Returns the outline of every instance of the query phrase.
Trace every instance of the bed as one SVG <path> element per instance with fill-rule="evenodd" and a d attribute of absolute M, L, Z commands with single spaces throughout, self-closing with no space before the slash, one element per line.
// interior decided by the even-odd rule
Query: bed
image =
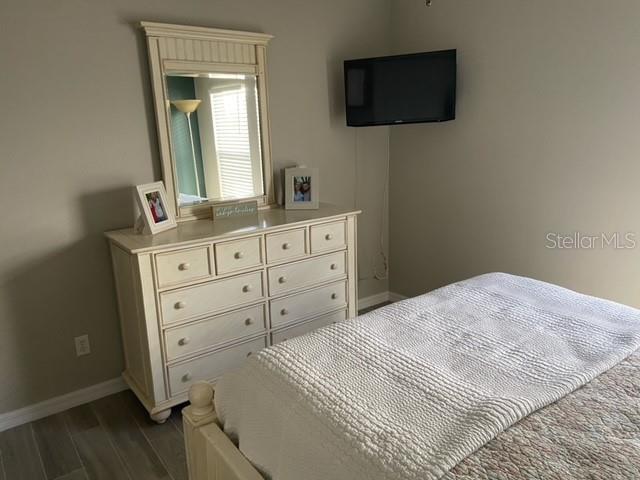
<path fill-rule="evenodd" d="M 410 480 L 443 478 L 449 480 L 585 478 L 602 479 L 640 478 L 640 311 L 527 278 L 497 273 L 476 277 L 323 329 L 262 351 L 247 361 L 241 369 L 224 377 L 216 386 L 215 401 L 209 384 L 196 384 L 190 393 L 192 405 L 185 410 L 184 420 L 191 479 L 257 480 L 330 479 Z"/>

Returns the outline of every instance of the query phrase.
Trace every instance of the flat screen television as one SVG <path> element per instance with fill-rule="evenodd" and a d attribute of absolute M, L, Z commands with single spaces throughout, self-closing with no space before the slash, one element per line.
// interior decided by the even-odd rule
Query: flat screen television
<path fill-rule="evenodd" d="M 356 127 L 365 126 L 431 122 L 441 122 L 455 119 L 457 65 L 455 49 L 442 51 L 344 61 L 344 66 L 347 125 Z"/>

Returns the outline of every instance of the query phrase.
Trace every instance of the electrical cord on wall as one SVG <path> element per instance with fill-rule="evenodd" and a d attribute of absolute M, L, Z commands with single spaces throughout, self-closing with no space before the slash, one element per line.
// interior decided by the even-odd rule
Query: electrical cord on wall
<path fill-rule="evenodd" d="M 388 259 L 385 253 L 384 235 L 385 219 L 387 218 L 386 213 L 388 209 L 388 189 L 389 181 L 390 159 L 390 136 L 388 136 L 387 143 L 387 152 L 385 173 L 383 189 L 382 204 L 380 222 L 380 232 L 379 255 L 382 265 L 382 272 L 381 274 L 377 263 L 374 258 L 373 273 L 376 280 L 384 280 L 388 279 L 389 273 Z"/>
<path fill-rule="evenodd" d="M 353 201 L 354 203 L 354 209 L 357 210 L 358 208 L 358 185 L 359 181 L 358 170 L 358 160 L 359 156 L 358 141 L 358 130 L 357 127 L 354 131 L 354 189 L 353 187 L 354 197 Z M 357 261 L 357 273 L 358 281 L 366 280 L 370 278 L 361 274 L 361 263 Z"/>
<path fill-rule="evenodd" d="M 388 273 L 389 269 L 387 256 L 385 252 L 384 231 L 386 214 L 388 207 L 388 192 L 389 170 L 390 144 L 388 139 L 387 146 L 387 154 L 383 189 L 382 204 L 379 229 L 380 233 L 379 242 L 379 251 L 375 254 L 372 264 L 372 268 L 373 276 L 368 276 L 358 275 L 359 280 L 366 280 L 372 278 L 380 281 L 388 279 Z M 358 129 L 355 129 L 354 164 L 354 207 L 358 209 L 358 186 L 359 182 L 358 167 L 359 150 L 358 147 Z M 360 264 L 358 264 L 358 270 L 360 270 Z"/>

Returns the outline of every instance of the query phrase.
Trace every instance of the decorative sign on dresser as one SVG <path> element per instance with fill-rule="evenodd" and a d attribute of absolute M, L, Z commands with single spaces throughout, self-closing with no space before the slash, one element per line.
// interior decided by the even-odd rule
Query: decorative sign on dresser
<path fill-rule="evenodd" d="M 114 268 L 126 364 L 123 377 L 156 421 L 162 422 L 169 416 L 172 406 L 186 401 L 189 385 L 198 380 L 214 381 L 257 350 L 332 323 L 355 317 L 357 312 L 356 233 L 357 211 L 322 205 L 318 211 L 289 211 L 279 208 L 261 210 L 256 217 L 240 217 L 217 221 L 201 220 L 180 223 L 176 229 L 153 236 L 140 236 L 131 229 L 108 232 Z"/>
<path fill-rule="evenodd" d="M 257 201 L 250 201 L 248 202 L 238 202 L 230 204 L 226 204 L 214 205 L 213 210 L 213 219 L 224 219 L 232 217 L 247 215 L 254 215 L 258 213 Z"/>

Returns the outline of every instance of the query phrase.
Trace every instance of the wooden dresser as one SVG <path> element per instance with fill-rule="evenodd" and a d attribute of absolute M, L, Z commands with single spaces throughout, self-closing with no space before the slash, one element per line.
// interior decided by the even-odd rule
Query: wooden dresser
<path fill-rule="evenodd" d="M 323 205 L 318 211 L 289 211 L 279 208 L 263 210 L 256 216 L 213 221 L 201 220 L 180 223 L 178 228 L 153 236 L 135 234 L 132 229 L 108 232 L 112 256 L 125 356 L 125 380 L 157 422 L 163 422 L 169 416 L 172 406 L 184 402 L 191 383 L 200 380 L 213 381 L 260 349 L 334 322 L 357 316 L 356 218 L 359 211 Z"/>

